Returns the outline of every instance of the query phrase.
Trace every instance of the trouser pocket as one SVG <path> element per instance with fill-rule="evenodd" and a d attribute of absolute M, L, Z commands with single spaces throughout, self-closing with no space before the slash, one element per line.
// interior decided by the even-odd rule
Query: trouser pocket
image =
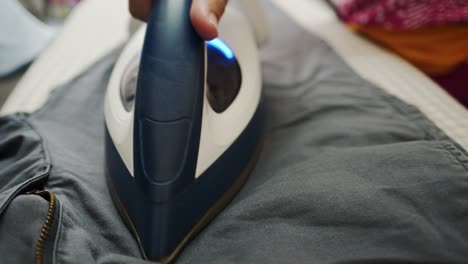
<path fill-rule="evenodd" d="M 0 218 L 8 205 L 14 197 L 23 192 L 36 188 L 40 188 L 46 181 L 50 170 L 50 163 L 43 146 L 42 139 L 26 120 L 27 115 L 21 114 L 14 115 L 0 118 Z"/>
<path fill-rule="evenodd" d="M 47 259 L 52 253 L 48 254 L 49 247 L 53 251 L 53 245 L 58 224 L 55 220 L 60 213 L 60 204 L 53 193 L 43 190 L 49 174 L 51 166 L 41 138 L 26 120 L 27 116 L 23 114 L 14 115 L 0 118 L 0 263 L 52 263 L 52 259 Z"/>

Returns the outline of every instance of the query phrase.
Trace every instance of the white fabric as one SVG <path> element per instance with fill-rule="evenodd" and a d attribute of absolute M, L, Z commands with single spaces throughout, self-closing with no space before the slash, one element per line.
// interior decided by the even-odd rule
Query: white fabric
<path fill-rule="evenodd" d="M 388 92 L 417 107 L 430 119 L 449 136 L 468 150 L 468 110 L 450 96 L 438 85 L 417 69 L 399 57 L 381 48 L 350 31 L 339 21 L 334 12 L 324 1 L 312 0 L 272 0 L 276 5 L 287 13 L 290 17 L 307 30 L 321 37 L 359 74 L 364 78 L 384 89 Z"/>

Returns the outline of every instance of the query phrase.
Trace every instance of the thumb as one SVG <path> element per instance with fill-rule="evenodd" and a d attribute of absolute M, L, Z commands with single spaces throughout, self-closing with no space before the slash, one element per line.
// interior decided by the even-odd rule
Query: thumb
<path fill-rule="evenodd" d="M 206 40 L 210 40 L 216 38 L 218 35 L 218 22 L 223 14 L 228 1 L 229 0 L 193 0 L 190 14 L 191 16 L 192 23 L 195 29 L 202 38 Z"/>

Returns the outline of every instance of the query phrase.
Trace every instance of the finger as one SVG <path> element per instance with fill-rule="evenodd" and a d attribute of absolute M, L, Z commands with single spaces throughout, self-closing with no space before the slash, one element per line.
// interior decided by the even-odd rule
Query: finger
<path fill-rule="evenodd" d="M 201 37 L 206 40 L 210 40 L 218 36 L 218 22 L 223 14 L 228 1 L 229 0 L 193 0 L 190 14 L 193 26 Z"/>
<path fill-rule="evenodd" d="M 147 21 L 151 9 L 152 1 L 153 0 L 129 0 L 129 10 L 132 16 L 142 21 Z"/>

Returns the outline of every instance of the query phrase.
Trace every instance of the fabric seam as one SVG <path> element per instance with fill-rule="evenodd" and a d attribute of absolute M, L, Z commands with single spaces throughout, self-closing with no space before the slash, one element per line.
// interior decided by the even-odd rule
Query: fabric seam
<path fill-rule="evenodd" d="M 0 209 L 1 213 L 7 206 L 16 196 L 28 186 L 43 179 L 47 178 L 47 176 L 50 172 L 51 166 L 50 160 L 44 148 L 44 143 L 43 139 L 25 118 L 28 114 L 14 114 L 9 117 L 12 122 L 19 125 L 24 125 L 30 128 L 32 132 L 38 136 L 41 150 L 40 160 L 41 160 L 43 164 L 34 170 L 31 174 L 32 176 L 27 180 L 21 183 L 12 194 L 9 195 L 4 204 Z"/>
<path fill-rule="evenodd" d="M 52 263 L 56 263 L 56 258 L 58 245 L 60 240 L 61 240 L 62 230 L 62 219 L 63 209 L 62 204 L 63 203 L 59 202 L 59 217 L 57 225 L 57 232 L 53 246 L 52 253 Z"/>
<path fill-rule="evenodd" d="M 468 171 L 468 157 L 454 145 L 450 142 L 442 142 L 440 145 L 445 149 L 447 153 L 457 161 L 457 165 L 461 166 L 467 173 Z"/>

